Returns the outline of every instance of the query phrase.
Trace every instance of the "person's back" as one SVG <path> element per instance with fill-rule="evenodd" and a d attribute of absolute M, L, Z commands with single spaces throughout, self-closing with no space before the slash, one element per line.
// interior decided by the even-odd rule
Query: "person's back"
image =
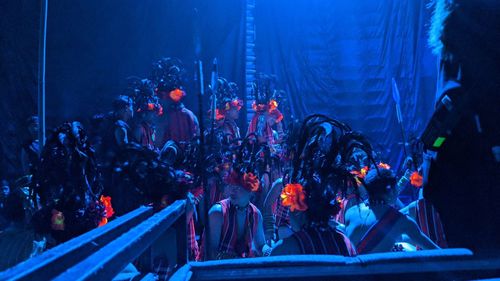
<path fill-rule="evenodd" d="M 292 234 L 292 236 L 285 238 L 281 243 L 280 247 L 273 251 L 271 255 L 311 254 L 318 255 L 332 255 L 355 256 L 356 252 L 352 244 L 347 236 L 338 230 L 332 227 L 308 227 Z"/>
<path fill-rule="evenodd" d="M 289 236 L 277 242 L 273 249 L 271 255 L 319 254 L 320 255 L 332 255 L 355 256 L 356 252 L 348 237 L 336 228 L 329 225 L 330 218 L 336 214 L 340 208 L 337 204 L 331 204 L 336 195 L 333 189 L 327 185 L 322 185 L 318 182 L 308 182 L 305 188 L 300 184 L 287 184 L 282 191 L 281 195 L 282 205 L 290 208 L 289 219 L 290 217 L 290 230 L 294 232 Z"/>
<path fill-rule="evenodd" d="M 421 198 L 411 203 L 404 208 L 399 211 L 408 216 L 414 220 L 417 224 L 423 233 L 427 236 L 440 247 L 444 248 L 448 247 L 446 238 L 440 216 L 438 212 L 430 201 L 424 198 Z"/>
<path fill-rule="evenodd" d="M 391 171 L 386 169 L 373 169 L 367 176 L 365 182 L 370 198 L 370 204 L 360 204 L 352 207 L 346 212 L 345 219 L 347 234 L 352 242 L 356 245 L 356 249 L 359 254 L 391 251 L 396 243 L 405 235 L 411 243 L 416 245 L 423 249 L 429 249 L 438 248 L 438 246 L 422 233 L 414 220 L 402 214 L 389 204 L 396 198 L 395 182 L 395 178 Z"/>

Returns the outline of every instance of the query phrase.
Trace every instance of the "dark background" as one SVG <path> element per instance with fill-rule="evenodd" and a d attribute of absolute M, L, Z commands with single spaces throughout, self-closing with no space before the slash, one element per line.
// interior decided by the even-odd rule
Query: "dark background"
<path fill-rule="evenodd" d="M 408 136 L 420 134 L 433 109 L 436 62 L 426 45 L 428 14 L 424 1 L 371 0 L 333 1 L 320 0 L 274 1 L 257 0 L 255 13 L 256 23 L 257 70 L 277 75 L 280 87 L 286 89 L 295 116 L 302 117 L 314 112 L 324 113 L 349 123 L 356 129 L 365 132 L 384 153 L 384 160 L 397 167 L 402 158 L 401 139 L 391 95 L 391 78 L 396 77 L 401 95 L 403 116 Z M 125 90 L 125 77 L 134 76 L 145 77 L 149 75 L 151 64 L 162 56 L 173 56 L 182 59 L 186 68 L 188 94 L 185 104 L 197 113 L 197 101 L 192 82 L 194 60 L 198 58 L 205 63 L 205 81 L 209 81 L 210 64 L 213 57 L 218 57 L 220 74 L 238 83 L 243 97 L 244 81 L 244 34 L 243 1 L 219 0 L 157 0 L 73 1 L 53 0 L 49 7 L 47 49 L 47 115 L 48 129 L 65 120 L 86 120 L 92 115 L 109 110 L 112 98 Z M 20 144 L 25 136 L 24 121 L 31 115 L 36 113 L 36 93 L 40 9 L 38 1 L 9 0 L 0 2 L 0 142 L 2 154 L 0 176 L 18 177 Z"/>

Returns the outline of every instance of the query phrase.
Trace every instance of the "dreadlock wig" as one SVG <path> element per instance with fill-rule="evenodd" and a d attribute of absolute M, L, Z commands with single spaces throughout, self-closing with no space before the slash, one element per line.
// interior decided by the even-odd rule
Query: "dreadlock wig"
<path fill-rule="evenodd" d="M 356 178 L 350 171 L 347 164 L 355 149 L 362 150 L 371 157 L 373 149 L 364 136 L 354 131 L 346 124 L 323 115 L 311 115 L 304 120 L 300 128 L 294 146 L 291 174 L 287 177 L 289 182 L 285 187 L 281 197 L 284 204 L 299 210 L 304 210 L 311 223 L 327 223 L 330 218 L 339 212 L 341 199 L 345 196 L 349 188 L 357 186 Z M 290 197 L 297 198 L 302 200 L 291 199 L 288 203 L 282 199 L 290 199 Z"/>
<path fill-rule="evenodd" d="M 36 231 L 42 233 L 51 232 L 59 243 L 70 239 L 100 225 L 104 219 L 112 216 L 111 208 L 106 215 L 106 206 L 101 200 L 100 194 L 102 190 L 99 173 L 96 163 L 93 149 L 90 145 L 85 131 L 79 122 L 72 122 L 63 124 L 55 129 L 49 137 L 43 150 L 38 173 L 34 175 L 32 186 L 34 199 L 38 196 L 42 205 L 40 209 L 34 216 L 33 221 Z"/>

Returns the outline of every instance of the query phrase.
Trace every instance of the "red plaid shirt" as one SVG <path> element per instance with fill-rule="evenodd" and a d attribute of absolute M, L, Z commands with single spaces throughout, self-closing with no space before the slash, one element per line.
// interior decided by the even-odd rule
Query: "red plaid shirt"
<path fill-rule="evenodd" d="M 440 218 L 439 213 L 435 209 L 431 202 L 425 199 L 418 199 L 416 206 L 416 221 L 419 226 L 424 234 L 425 234 L 433 241 L 442 248 L 447 248 L 447 243 L 443 227 Z"/>
<path fill-rule="evenodd" d="M 188 229 L 187 238 L 189 249 L 190 249 L 189 254 L 189 260 L 196 260 L 199 255 L 199 248 L 197 240 L 196 242 L 196 237 L 194 220 L 192 217 L 188 224 Z"/>
<path fill-rule="evenodd" d="M 247 213 L 245 225 L 245 232 L 243 244 L 238 243 L 238 236 L 236 216 L 236 209 L 230 203 L 229 198 L 216 203 L 221 205 L 223 217 L 222 233 L 218 249 L 219 255 L 241 257 L 249 257 L 254 256 L 252 249 L 252 242 L 257 230 L 258 220 L 259 220 L 258 209 L 250 202 L 246 211 Z"/>

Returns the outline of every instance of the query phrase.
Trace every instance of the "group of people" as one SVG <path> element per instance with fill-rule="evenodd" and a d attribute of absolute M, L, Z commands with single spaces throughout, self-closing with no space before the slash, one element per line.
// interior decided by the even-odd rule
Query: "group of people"
<path fill-rule="evenodd" d="M 276 89 L 273 76 L 259 75 L 252 88 L 255 99 L 253 106 L 254 113 L 245 135 L 239 128 L 239 113 L 243 104 L 236 84 L 220 77 L 210 89 L 215 101 L 205 117 L 206 129 L 201 133 L 197 116 L 182 103 L 185 95 L 182 62 L 173 58 L 163 58 L 153 65 L 152 75 L 147 79 L 131 78 L 126 94 L 115 98 L 111 113 L 93 116 L 87 131 L 80 122 L 67 122 L 51 131 L 41 152 L 36 135 L 38 120 L 33 116 L 28 123 L 32 138 L 23 149 L 26 177 L 17 182 L 23 192 L 5 192 L 1 202 L 2 215 L 8 219 L 0 238 L 0 246 L 23 245 L 11 251 L 23 252 L 3 264 L 5 268 L 97 227 L 142 205 L 150 205 L 157 211 L 180 199 L 187 199 L 188 248 L 190 260 L 205 260 L 293 254 L 328 254 L 350 256 L 367 253 L 400 250 L 430 249 L 447 246 L 439 217 L 431 203 L 421 198 L 405 207 L 397 197 L 406 186 L 422 187 L 422 176 L 409 158 L 400 179 L 389 165 L 380 162 L 367 139 L 344 123 L 323 115 L 312 115 L 300 122 L 296 120 L 285 125 L 285 117 L 279 109 L 283 92 Z"/>

